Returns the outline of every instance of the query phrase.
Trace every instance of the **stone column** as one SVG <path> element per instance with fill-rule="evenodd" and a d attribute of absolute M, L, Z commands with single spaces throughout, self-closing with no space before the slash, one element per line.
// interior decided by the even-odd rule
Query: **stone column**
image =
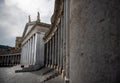
<path fill-rule="evenodd" d="M 18 63 L 18 55 L 16 55 L 16 66 Z"/>
<path fill-rule="evenodd" d="M 58 54 L 58 50 L 59 52 L 58 47 L 58 30 L 57 28 L 56 34 L 56 38 L 57 42 L 56 40 L 57 45 L 56 50 L 56 65 L 58 69 L 58 59 L 59 61 L 58 57 L 59 59 Z"/>
<path fill-rule="evenodd" d="M 28 65 L 30 65 L 30 38 L 28 41 Z"/>
<path fill-rule="evenodd" d="M 62 38 L 62 37 L 61 33 L 62 35 L 61 30 L 61 21 L 60 23 L 60 29 L 59 27 L 60 35 L 59 33 L 60 37 L 59 35 L 60 39 L 60 59 L 59 63 L 60 67 L 60 71 L 61 73 L 62 65 L 62 40 L 61 42 Z"/>
<path fill-rule="evenodd" d="M 8 56 L 6 56 L 6 64 L 8 67 Z"/>
<path fill-rule="evenodd" d="M 4 56 L 2 56 L 3 60 L 3 66 L 4 64 Z"/>
<path fill-rule="evenodd" d="M 55 48 L 56 50 L 55 45 L 55 34 L 53 37 L 53 67 L 54 69 L 55 61 Z"/>
<path fill-rule="evenodd" d="M 61 56 L 62 58 L 61 62 L 62 70 L 63 70 L 63 62 L 64 58 L 63 56 L 64 54 L 63 55 L 64 50 L 64 46 L 63 48 L 64 44 L 63 42 L 64 40 L 64 34 L 63 36 L 64 32 L 64 20 L 62 15 L 61 20 Z M 62 72 L 63 72 L 64 71 L 62 71 Z"/>
<path fill-rule="evenodd" d="M 14 61 L 13 60 L 13 56 L 11 56 L 11 65 L 13 66 Z"/>
<path fill-rule="evenodd" d="M 53 64 L 52 63 L 53 59 L 52 55 L 53 56 L 52 52 L 53 50 L 53 36 L 50 41 L 51 41 L 51 68 Z"/>
<path fill-rule="evenodd" d="M 31 42 L 29 38 L 28 43 L 29 41 L 28 45 L 29 43 L 28 50 L 28 65 L 30 65 L 30 51 L 31 53 L 30 48 L 31 50 L 30 46 L 31 48 L 30 44 Z"/>
<path fill-rule="evenodd" d="M 120 1 L 118 0 L 93 0 L 95 1 L 89 0 L 71 0 L 70 5 L 70 30 L 70 76 L 70 83 L 116 83 L 120 83 L 119 76 L 120 78 Z"/>
<path fill-rule="evenodd" d="M 59 30 L 59 24 L 58 27 L 58 33 L 57 31 L 58 39 L 58 52 L 57 50 L 58 55 L 57 66 L 58 68 L 56 69 L 59 69 L 59 65 L 60 55 L 60 49 L 59 51 L 60 47 L 60 41 L 59 37 L 60 39 L 59 35 L 60 37 L 59 33 L 60 35 Z"/>
<path fill-rule="evenodd" d="M 30 66 L 32 63 L 32 36 L 30 39 Z"/>
<path fill-rule="evenodd" d="M 4 63 L 4 56 L 2 56 L 2 67 Z"/>
<path fill-rule="evenodd" d="M 25 48 L 25 53 L 23 61 L 25 65 L 27 61 L 27 45 L 28 45 L 26 41 Z"/>
<path fill-rule="evenodd" d="M 4 64 L 4 56 L 2 56 L 3 62 L 3 66 Z"/>
<path fill-rule="evenodd" d="M 20 54 L 18 57 L 18 66 L 20 63 Z"/>
<path fill-rule="evenodd" d="M 50 41 L 48 41 L 48 67 L 50 64 Z"/>
<path fill-rule="evenodd" d="M 54 56 L 55 61 L 54 65 L 56 69 L 56 63 L 57 51 L 57 44 L 56 40 L 57 42 L 57 37 L 56 32 L 54 33 L 55 37 L 55 58 Z"/>
<path fill-rule="evenodd" d="M 23 50 L 24 46 L 22 46 L 21 53 L 21 59 L 20 61 L 21 65 L 24 63 L 22 62 L 23 60 L 23 54 L 24 56 Z"/>
<path fill-rule="evenodd" d="M 28 42 L 27 40 L 26 47 L 26 64 L 25 62 L 26 66 L 28 62 Z"/>
<path fill-rule="evenodd" d="M 45 50 L 46 54 L 46 60 L 45 58 L 46 64 L 44 65 L 48 66 L 48 41 L 46 44 L 46 52 Z"/>
<path fill-rule="evenodd" d="M 28 45 L 29 45 L 27 40 L 26 51 L 26 65 L 28 65 L 28 51 L 29 53 L 28 49 Z"/>
<path fill-rule="evenodd" d="M 5 62 L 6 64 L 5 65 L 7 66 L 7 56 L 5 56 Z"/>
<path fill-rule="evenodd" d="M 64 62 L 65 66 L 64 64 L 65 72 L 65 82 L 68 83 L 69 81 L 70 76 L 69 73 L 70 72 L 69 68 L 70 70 L 69 65 L 70 65 L 69 58 L 70 54 L 69 56 L 69 13 L 70 15 L 69 10 L 69 4 L 70 0 L 64 0 L 64 37 L 65 35 L 64 42 L 64 49 L 65 47 L 64 51 L 64 55 L 65 59 Z"/>
<path fill-rule="evenodd" d="M 36 56 L 37 44 L 37 33 L 35 33 L 35 37 L 34 46 L 35 47 L 34 50 L 34 64 L 36 64 Z"/>
<path fill-rule="evenodd" d="M 3 60 L 4 64 L 3 64 L 5 67 L 5 56 L 3 56 L 4 62 Z"/>
<path fill-rule="evenodd" d="M 31 65 L 33 65 L 34 61 L 34 34 L 32 37 L 32 44 L 31 49 L 31 53 L 32 59 L 31 57 L 32 61 L 31 59 Z"/>
<path fill-rule="evenodd" d="M 63 43 L 62 38 L 63 40 L 62 28 L 63 28 L 62 25 L 62 18 L 61 21 L 60 26 L 61 24 L 60 29 L 60 66 L 62 71 L 63 65 L 62 67 L 63 63 Z"/>
<path fill-rule="evenodd" d="M 55 58 L 54 60 L 55 56 L 54 58 L 55 53 L 54 55 L 55 51 L 54 53 L 55 50 L 54 48 L 55 46 L 55 41 L 54 43 L 55 36 L 53 36 L 53 41 L 52 39 L 53 45 L 52 50 L 53 48 L 52 55 L 52 59 L 53 57 L 52 64 L 54 69 L 54 62 Z"/>
<path fill-rule="evenodd" d="M 53 38 L 50 39 L 51 49 L 51 63 L 50 61 L 51 64 L 51 68 L 53 64 L 52 63 L 53 59 L 52 55 L 53 57 L 52 51 L 53 53 Z"/>
<path fill-rule="evenodd" d="M 17 63 L 19 66 L 20 62 L 19 64 L 20 60 L 20 55 L 18 55 L 18 63 Z"/>
<path fill-rule="evenodd" d="M 23 62 L 24 66 L 25 65 L 27 57 L 27 43 L 26 41 L 24 49 L 23 52 L 24 50 L 24 54 L 23 57 L 24 55 Z"/>
<path fill-rule="evenodd" d="M 15 63 L 14 63 L 16 66 L 16 60 L 17 62 L 16 58 L 17 60 L 16 56 L 18 55 L 14 55 L 14 59 Z"/>
<path fill-rule="evenodd" d="M 49 41 L 50 47 L 49 51 L 50 49 L 49 54 L 49 66 L 51 66 L 51 39 Z"/>

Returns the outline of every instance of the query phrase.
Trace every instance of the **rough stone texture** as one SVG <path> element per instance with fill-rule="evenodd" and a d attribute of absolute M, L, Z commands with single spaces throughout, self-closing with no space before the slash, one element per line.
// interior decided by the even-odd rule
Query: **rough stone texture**
<path fill-rule="evenodd" d="M 120 0 L 71 0 L 70 9 L 70 34 L 70 83 L 120 83 L 120 78 L 119 80 L 120 74 Z"/>
<path fill-rule="evenodd" d="M 48 73 L 44 75 L 42 74 L 45 72 L 49 70 L 51 68 L 47 68 L 47 67 L 42 69 L 38 71 L 30 72 L 23 72 L 15 73 L 15 69 L 16 70 L 20 69 L 20 66 L 16 66 L 12 67 L 6 67 L 0 68 L 0 83 L 43 83 L 44 79 L 45 81 L 46 79 L 47 78 L 56 72 L 58 71 L 55 71 L 55 70 Z M 61 75 L 56 76 L 58 77 L 52 78 L 49 80 L 44 83 L 63 83 L 63 79 Z"/>

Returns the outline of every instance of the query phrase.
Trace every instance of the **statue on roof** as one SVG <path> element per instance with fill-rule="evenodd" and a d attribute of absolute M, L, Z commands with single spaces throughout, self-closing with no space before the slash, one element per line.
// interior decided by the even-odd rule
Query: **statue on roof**
<path fill-rule="evenodd" d="M 37 18 L 37 22 L 40 22 L 40 13 L 38 12 Z"/>
<path fill-rule="evenodd" d="M 29 14 L 28 19 L 29 17 L 29 24 L 31 22 L 31 18 Z"/>

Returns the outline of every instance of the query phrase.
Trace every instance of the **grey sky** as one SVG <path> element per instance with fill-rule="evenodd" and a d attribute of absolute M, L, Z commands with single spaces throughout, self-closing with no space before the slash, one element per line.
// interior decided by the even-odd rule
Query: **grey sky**
<path fill-rule="evenodd" d="M 5 45 L 7 45 L 14 46 L 15 42 L 15 37 L 17 36 L 21 36 L 23 32 L 25 24 L 26 24 L 27 21 L 28 23 L 28 15 L 31 15 L 31 19 L 34 20 L 36 20 L 38 10 L 40 13 L 42 23 L 43 22 L 50 23 L 50 18 L 53 13 L 54 7 L 54 0 L 0 0 L 0 44 Z"/>

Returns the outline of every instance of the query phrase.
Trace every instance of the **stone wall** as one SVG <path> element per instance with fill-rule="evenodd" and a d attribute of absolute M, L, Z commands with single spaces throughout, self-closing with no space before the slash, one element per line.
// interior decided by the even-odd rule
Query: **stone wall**
<path fill-rule="evenodd" d="M 71 0 L 70 5 L 70 83 L 120 83 L 120 78 L 119 80 L 120 74 L 120 0 Z"/>

